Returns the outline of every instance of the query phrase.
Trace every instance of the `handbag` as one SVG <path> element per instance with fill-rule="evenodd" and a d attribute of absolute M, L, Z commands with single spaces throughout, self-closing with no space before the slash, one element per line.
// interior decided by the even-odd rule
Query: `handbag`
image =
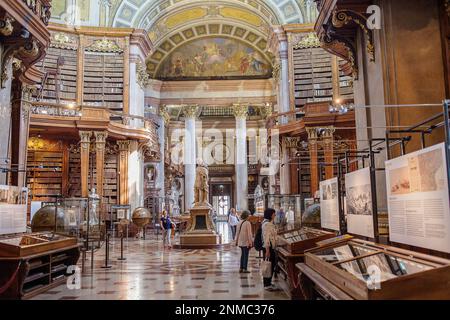
<path fill-rule="evenodd" d="M 264 259 L 261 263 L 260 273 L 263 278 L 271 278 L 272 276 L 272 263 L 270 260 Z"/>

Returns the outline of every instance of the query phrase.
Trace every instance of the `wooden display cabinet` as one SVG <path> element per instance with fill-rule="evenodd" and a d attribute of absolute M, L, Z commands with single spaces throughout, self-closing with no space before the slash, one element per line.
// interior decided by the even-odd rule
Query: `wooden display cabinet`
<path fill-rule="evenodd" d="M 297 268 L 300 274 L 299 279 L 301 289 L 306 298 L 311 299 L 323 298 L 328 299 L 383 300 L 450 299 L 450 260 L 440 258 L 411 251 L 354 239 L 335 242 L 312 250 L 305 254 L 305 263 L 298 264 Z"/>
<path fill-rule="evenodd" d="M 0 239 L 0 299 L 26 299 L 60 285 L 66 281 L 66 273 L 68 267 L 77 264 L 80 254 L 79 246 L 76 239 L 56 234 L 46 233 L 38 233 L 10 238 Z"/>
<path fill-rule="evenodd" d="M 281 285 L 283 289 L 289 296 L 292 300 L 304 299 L 304 298 L 298 284 L 298 271 L 295 266 L 298 263 L 304 261 L 304 253 L 305 251 L 315 247 L 317 242 L 335 237 L 335 233 L 328 232 L 311 228 L 303 227 L 296 229 L 283 232 L 278 234 L 278 242 L 279 246 L 277 247 L 278 257 L 278 266 L 280 271 L 281 281 Z"/>

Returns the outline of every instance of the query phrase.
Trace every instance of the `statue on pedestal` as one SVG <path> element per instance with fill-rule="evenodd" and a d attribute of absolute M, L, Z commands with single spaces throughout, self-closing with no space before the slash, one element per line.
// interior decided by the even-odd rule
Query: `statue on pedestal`
<path fill-rule="evenodd" d="M 194 204 L 195 207 L 202 206 L 206 206 L 211 207 L 209 200 L 209 172 L 207 166 L 201 158 L 197 160 L 198 165 L 196 171 L 196 177 L 194 187 L 194 193 L 195 197 Z"/>

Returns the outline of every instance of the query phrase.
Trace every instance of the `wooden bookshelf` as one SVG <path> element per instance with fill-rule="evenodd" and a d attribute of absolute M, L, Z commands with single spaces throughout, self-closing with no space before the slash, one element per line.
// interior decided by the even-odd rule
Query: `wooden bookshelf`
<path fill-rule="evenodd" d="M 105 106 L 114 111 L 123 111 L 124 60 L 123 55 L 116 53 L 106 53 L 90 52 L 86 51 L 84 57 L 84 91 L 83 100 L 85 105 L 94 106 Z"/>
<path fill-rule="evenodd" d="M 340 69 L 344 62 L 342 59 L 338 59 L 339 70 L 334 70 L 332 61 L 333 56 L 320 47 L 314 47 L 312 48 L 305 48 L 293 49 L 294 88 L 295 102 L 296 109 L 308 103 L 332 101 L 334 96 L 338 96 L 342 99 L 347 100 L 353 100 L 353 82 L 351 77 L 345 75 Z M 333 79 L 335 74 L 339 81 L 339 93 L 333 92 Z"/>
<path fill-rule="evenodd" d="M 77 51 L 75 50 L 50 47 L 47 52 L 47 54 L 43 60 L 37 64 L 37 68 L 38 68 L 47 75 L 47 79 L 43 85 L 42 95 L 41 99 L 44 101 L 48 101 L 53 102 L 57 101 L 57 93 L 56 86 L 59 85 L 59 94 L 60 102 L 64 104 L 72 103 L 76 103 L 77 81 Z M 58 67 L 58 59 L 60 59 L 60 63 Z M 59 73 L 57 77 L 56 73 Z"/>
<path fill-rule="evenodd" d="M 55 201 L 51 196 L 61 195 L 63 190 L 63 177 L 64 165 L 63 161 L 64 157 L 63 151 L 40 151 L 30 150 L 28 153 L 27 169 L 28 167 L 27 180 L 28 188 L 31 190 L 32 198 L 41 201 Z"/>

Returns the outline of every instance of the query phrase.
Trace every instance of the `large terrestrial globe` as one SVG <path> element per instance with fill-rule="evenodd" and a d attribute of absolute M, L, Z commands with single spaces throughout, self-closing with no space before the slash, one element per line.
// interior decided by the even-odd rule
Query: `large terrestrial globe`
<path fill-rule="evenodd" d="M 135 209 L 132 215 L 132 220 L 134 224 L 140 228 L 141 228 L 150 223 L 152 217 L 150 212 L 148 209 L 140 207 Z"/>
<path fill-rule="evenodd" d="M 55 205 L 47 205 L 38 210 L 33 217 L 31 222 L 31 226 L 32 232 L 55 231 Z M 64 230 L 65 215 L 65 211 L 62 207 L 58 207 L 56 213 L 57 211 L 57 215 L 56 224 L 57 228 L 56 231 Z"/>

